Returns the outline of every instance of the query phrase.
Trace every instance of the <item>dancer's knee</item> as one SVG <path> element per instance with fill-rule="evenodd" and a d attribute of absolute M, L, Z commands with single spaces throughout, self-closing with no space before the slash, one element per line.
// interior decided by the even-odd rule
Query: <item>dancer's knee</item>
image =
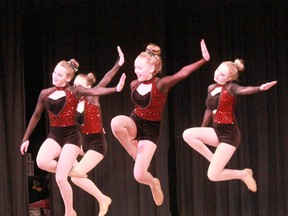
<path fill-rule="evenodd" d="M 146 170 L 139 168 L 141 169 L 134 168 L 134 177 L 137 182 L 142 183 L 143 183 L 145 176 L 145 175 L 147 171 L 144 171 Z"/>
<path fill-rule="evenodd" d="M 117 133 L 121 132 L 123 129 L 123 127 L 121 119 L 117 116 L 115 117 L 111 120 L 111 129 L 114 134 Z"/>
<path fill-rule="evenodd" d="M 183 132 L 182 136 L 185 142 L 192 147 L 197 147 L 199 145 L 199 141 L 196 137 L 194 132 L 193 129 L 187 129 Z"/>
<path fill-rule="evenodd" d="M 213 170 L 209 168 L 208 167 L 207 176 L 210 181 L 215 181 L 213 182 L 219 181 L 219 175 L 221 175 L 217 172 L 216 172 Z"/>
<path fill-rule="evenodd" d="M 68 176 L 58 173 L 56 173 L 55 177 L 57 185 L 60 187 L 66 184 L 67 182 L 68 184 Z"/>
<path fill-rule="evenodd" d="M 183 138 L 186 143 L 189 137 L 189 132 L 187 128 L 186 131 L 185 129 L 182 135 Z"/>
<path fill-rule="evenodd" d="M 135 172 L 134 173 L 134 177 L 137 182 L 142 183 L 143 183 L 144 175 L 143 173 Z"/>
<path fill-rule="evenodd" d="M 48 170 L 48 162 L 42 158 L 41 157 L 37 157 L 36 160 L 37 165 L 40 169 L 44 170 Z"/>
<path fill-rule="evenodd" d="M 76 185 L 77 185 L 80 183 L 78 182 L 82 180 L 80 178 L 72 177 L 71 176 L 71 181 Z"/>

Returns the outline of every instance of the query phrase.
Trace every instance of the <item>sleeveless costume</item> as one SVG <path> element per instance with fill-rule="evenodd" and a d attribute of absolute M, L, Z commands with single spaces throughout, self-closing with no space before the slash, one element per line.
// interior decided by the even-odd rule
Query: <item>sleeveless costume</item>
<path fill-rule="evenodd" d="M 141 82 L 137 82 L 133 88 L 131 93 L 131 97 L 133 104 L 134 102 L 135 107 L 130 116 L 134 121 L 137 127 L 137 134 L 135 139 L 140 140 L 147 140 L 151 141 L 157 145 L 159 139 L 161 120 L 165 104 L 167 97 L 167 93 L 163 93 L 159 91 L 156 85 L 159 78 L 153 77 L 151 80 L 142 82 L 142 83 L 146 84 L 152 84 L 151 91 L 144 95 L 140 95 L 138 91 L 137 92 L 137 88 L 141 83 Z"/>
<path fill-rule="evenodd" d="M 243 95 L 252 94 L 260 92 L 260 87 L 244 87 L 234 83 L 229 83 L 224 85 L 214 84 L 213 88 L 208 92 L 208 96 L 206 100 L 206 104 L 207 108 L 213 113 L 213 110 L 216 110 L 216 112 L 213 116 L 213 127 L 215 131 L 220 142 L 226 143 L 234 146 L 237 148 L 240 144 L 241 138 L 241 134 L 238 125 L 235 113 L 236 97 L 239 95 Z M 217 87 L 221 87 L 221 92 L 218 93 L 212 96 L 211 93 Z M 203 123 L 208 120 L 204 118 Z"/>
<path fill-rule="evenodd" d="M 75 121 L 75 116 L 78 100 L 72 93 L 68 88 L 69 86 L 63 87 L 53 87 L 51 91 L 45 96 L 44 103 L 46 108 L 48 112 L 50 124 L 50 131 L 47 137 L 56 141 L 62 148 L 66 143 L 73 144 L 79 146 L 81 145 L 79 133 Z M 48 97 L 56 91 L 64 91 L 66 95 L 62 97 L 55 100 Z"/>
<path fill-rule="evenodd" d="M 79 125 L 81 133 L 82 139 L 82 147 L 85 154 L 88 150 L 92 150 L 96 151 L 105 156 L 107 152 L 107 144 L 105 136 L 104 136 L 102 120 L 101 110 L 100 106 L 95 105 L 89 102 L 86 97 L 83 97 L 79 100 L 84 102 L 84 110 L 82 113 L 78 112 L 76 112 L 76 121 Z"/>

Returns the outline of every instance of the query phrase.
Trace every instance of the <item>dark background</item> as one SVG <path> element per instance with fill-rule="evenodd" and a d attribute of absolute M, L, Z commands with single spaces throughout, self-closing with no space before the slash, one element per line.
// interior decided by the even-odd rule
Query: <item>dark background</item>
<path fill-rule="evenodd" d="M 107 215 L 120 216 L 166 216 L 170 215 L 177 216 L 256 216 L 288 216 L 288 183 L 287 174 L 288 164 L 287 105 L 288 13 L 287 2 L 283 0 L 201 0 L 197 1 L 185 0 L 158 1 L 114 0 L 99 1 L 85 0 L 5 0 L 0 2 L 0 101 L 1 105 L 0 120 L 0 180 L 0 215 L 7 216 L 29 215 L 29 193 L 31 203 L 31 190 L 26 171 L 27 156 L 22 156 L 18 150 L 27 124 L 33 112 L 41 89 L 51 86 L 51 74 L 58 61 L 74 58 L 80 63 L 80 72 L 94 71 L 99 79 L 113 66 L 117 58 L 117 44 L 121 47 L 125 55 L 125 64 L 110 85 L 115 86 L 122 72 L 127 74 L 127 85 L 121 93 L 107 96 L 101 98 L 103 117 L 109 147 L 107 156 L 89 175 L 104 193 L 112 197 L 113 201 Z M 211 56 L 210 62 L 173 88 L 170 92 L 164 116 L 160 142 L 151 165 L 151 172 L 161 179 L 165 200 L 161 208 L 154 205 L 149 186 L 140 185 L 133 179 L 133 160 L 113 136 L 110 129 L 110 122 L 113 117 L 120 114 L 129 115 L 133 107 L 130 99 L 129 82 L 136 78 L 133 69 L 134 59 L 149 41 L 156 43 L 161 47 L 164 66 L 163 75 L 174 74 L 184 66 L 201 58 L 200 42 L 204 38 Z M 239 85 L 259 85 L 268 81 L 278 80 L 278 84 L 267 92 L 238 98 L 237 115 L 242 134 L 242 143 L 227 167 L 238 169 L 252 167 L 258 186 L 258 192 L 252 194 L 241 181 L 213 182 L 209 181 L 206 174 L 209 163 L 182 140 L 182 132 L 187 128 L 200 125 L 203 116 L 208 85 L 213 82 L 213 74 L 218 65 L 225 60 L 233 60 L 239 57 L 244 58 L 247 68 L 239 78 Z M 98 204 L 92 196 L 73 186 L 75 208 L 79 216 L 83 215 L 90 216 L 99 214 Z M 63 203 L 53 176 L 35 168 L 35 175 L 49 181 L 49 193 L 52 216 L 64 215 Z M 45 114 L 31 137 L 30 152 L 34 161 L 38 150 L 47 133 L 47 119 Z"/>

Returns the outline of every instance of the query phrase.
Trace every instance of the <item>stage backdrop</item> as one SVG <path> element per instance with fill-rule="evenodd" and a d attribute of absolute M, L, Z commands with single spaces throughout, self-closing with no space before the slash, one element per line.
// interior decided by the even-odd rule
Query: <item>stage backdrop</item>
<path fill-rule="evenodd" d="M 94 71 L 99 81 L 114 64 L 117 58 L 117 45 L 121 46 L 125 56 L 125 64 L 113 80 L 110 86 L 116 85 L 121 73 L 125 72 L 127 76 L 126 86 L 121 93 L 102 97 L 101 102 L 105 130 L 109 149 L 106 157 L 89 175 L 104 193 L 112 197 L 113 201 L 107 215 L 124 216 L 147 215 L 172 216 L 238 216 L 271 215 L 284 216 L 288 214 L 287 143 L 288 137 L 287 132 L 287 62 L 288 53 L 287 38 L 288 34 L 287 17 L 288 11 L 285 1 L 227 0 L 219 2 L 215 1 L 137 1 L 125 0 L 113 1 L 67 0 L 49 1 L 34 0 L 10 1 L 0 2 L 1 9 L 5 9 L 1 14 L 0 79 L 1 125 L 1 156 L 0 215 L 28 215 L 29 192 L 26 165 L 27 156 L 22 156 L 19 151 L 19 146 L 27 124 L 33 112 L 41 89 L 51 86 L 51 75 L 58 61 L 74 58 L 80 63 L 80 73 Z M 165 199 L 161 208 L 154 205 L 149 186 L 140 185 L 133 179 L 133 161 L 111 133 L 110 122 L 113 117 L 120 114 L 129 115 L 133 107 L 130 97 L 129 83 L 136 78 L 133 67 L 135 58 L 148 42 L 156 43 L 161 46 L 164 65 L 162 76 L 174 74 L 184 66 L 201 58 L 200 42 L 204 37 L 211 56 L 211 61 L 171 90 L 164 115 L 160 141 L 150 168 L 151 173 L 161 179 Z M 268 91 L 260 94 L 240 97 L 237 106 L 237 114 L 242 136 L 242 143 L 227 167 L 238 169 L 252 167 L 259 190 L 255 193 L 250 192 L 241 181 L 235 180 L 227 182 L 210 182 L 207 177 L 208 162 L 188 146 L 182 139 L 182 133 L 187 128 L 201 125 L 204 112 L 208 85 L 213 82 L 213 74 L 218 65 L 224 60 L 233 60 L 239 57 L 245 59 L 246 69 L 239 79 L 239 85 L 258 85 L 273 80 L 278 80 L 278 84 Z M 43 172 L 35 167 L 35 176 L 40 176 L 49 182 L 49 193 L 52 216 L 64 215 L 64 208 L 54 175 Z M 99 208 L 94 198 L 73 185 L 74 197 L 74 205 L 78 215 L 97 215 Z M 48 126 L 47 116 L 44 114 L 30 140 L 31 144 L 29 151 L 34 161 L 40 146 L 47 134 Z"/>

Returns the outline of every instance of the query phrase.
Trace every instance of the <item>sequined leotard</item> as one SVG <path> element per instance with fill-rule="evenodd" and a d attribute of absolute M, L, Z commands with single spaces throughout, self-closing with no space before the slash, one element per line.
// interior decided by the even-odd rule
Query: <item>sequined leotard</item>
<path fill-rule="evenodd" d="M 85 153 L 89 150 L 93 150 L 98 152 L 104 155 L 105 157 L 107 150 L 107 146 L 106 139 L 103 132 L 104 131 L 102 121 L 101 109 L 99 105 L 95 105 L 89 102 L 86 97 L 84 97 L 79 100 L 84 102 L 84 110 L 82 113 L 78 112 L 76 114 L 76 120 L 80 127 L 82 138 L 82 146 L 83 150 Z"/>
<path fill-rule="evenodd" d="M 159 137 L 160 132 L 161 120 L 167 96 L 168 95 L 159 91 L 156 85 L 158 80 L 159 79 L 155 77 L 149 81 L 145 81 L 145 84 L 152 84 L 151 91 L 144 95 L 140 95 L 137 91 L 137 87 L 142 83 L 137 82 L 133 89 L 132 88 L 131 97 L 135 107 L 130 116 L 135 122 L 137 126 L 137 135 L 135 139 L 140 140 L 149 140 L 157 144 Z"/>
<path fill-rule="evenodd" d="M 62 146 L 67 143 L 74 144 L 80 147 L 80 139 L 79 135 L 75 121 L 75 115 L 78 102 L 78 99 L 73 95 L 68 86 L 64 87 L 55 87 L 45 96 L 44 103 L 49 115 L 50 125 L 50 131 L 47 138 L 52 138 Z M 65 96 L 55 99 L 48 97 L 56 91 L 65 91 Z"/>
<path fill-rule="evenodd" d="M 116 92 L 116 88 L 85 88 L 80 86 L 74 87 L 68 85 L 64 87 L 53 87 L 42 90 L 39 95 L 37 104 L 34 112 L 30 120 L 27 128 L 22 140 L 22 143 L 28 140 L 33 131 L 40 119 L 43 111 L 46 107 L 47 112 L 48 111 L 50 123 L 50 132 L 48 138 L 54 139 L 57 142 L 62 146 L 67 143 L 72 144 L 79 146 L 81 145 L 81 138 L 76 124 L 75 117 L 78 102 L 78 98 L 82 96 L 86 96 L 93 95 L 95 96 L 111 94 Z"/>
<path fill-rule="evenodd" d="M 243 95 L 252 94 L 260 92 L 260 88 L 251 86 L 247 87 L 240 86 L 234 83 L 227 83 L 229 84 L 222 85 L 216 84 L 212 84 L 208 89 L 208 96 L 206 100 L 206 105 L 208 110 L 210 110 L 213 115 L 213 126 L 220 142 L 226 143 L 234 146 L 238 147 L 240 143 L 241 136 L 237 121 L 235 114 L 236 97 L 239 95 Z M 211 94 L 215 88 L 221 88 L 220 92 L 214 95 Z M 202 122 L 207 122 L 207 118 L 210 116 L 205 116 Z"/>

